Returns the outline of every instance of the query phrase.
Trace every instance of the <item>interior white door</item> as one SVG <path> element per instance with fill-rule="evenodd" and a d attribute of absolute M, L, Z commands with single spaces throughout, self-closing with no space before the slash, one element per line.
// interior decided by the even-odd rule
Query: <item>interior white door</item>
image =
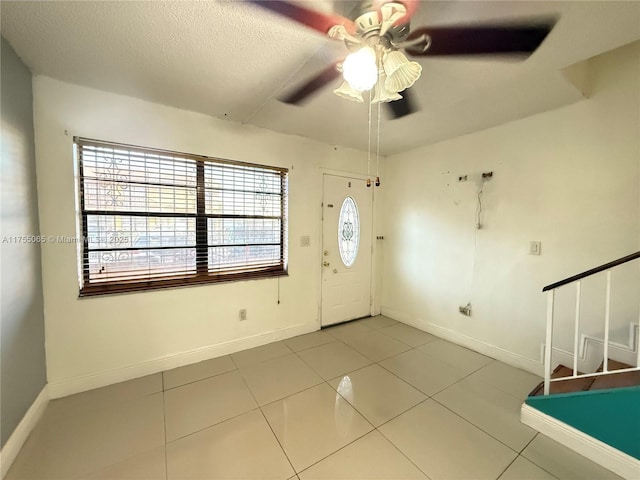
<path fill-rule="evenodd" d="M 321 325 L 325 326 L 370 315 L 371 311 L 372 230 L 372 213 L 373 187 L 367 187 L 365 180 L 325 174 L 323 178 L 323 248 Z"/>

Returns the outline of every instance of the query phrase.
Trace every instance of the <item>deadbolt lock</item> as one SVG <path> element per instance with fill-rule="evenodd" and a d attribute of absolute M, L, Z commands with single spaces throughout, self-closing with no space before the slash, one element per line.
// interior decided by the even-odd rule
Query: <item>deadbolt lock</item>
<path fill-rule="evenodd" d="M 323 253 L 324 256 L 328 256 L 329 254 L 329 253 L 326 249 Z"/>

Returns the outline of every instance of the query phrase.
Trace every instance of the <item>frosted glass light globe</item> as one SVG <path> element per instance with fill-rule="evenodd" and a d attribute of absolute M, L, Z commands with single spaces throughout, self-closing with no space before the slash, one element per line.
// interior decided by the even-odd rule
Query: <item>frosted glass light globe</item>
<path fill-rule="evenodd" d="M 344 78 L 352 88 L 358 91 L 368 91 L 375 85 L 378 78 L 378 73 L 376 63 L 376 55 L 374 50 L 370 47 L 364 47 L 359 50 L 347 56 L 343 64 L 343 74 Z"/>
<path fill-rule="evenodd" d="M 383 63 L 383 68 L 387 77 L 385 81 L 385 88 L 391 92 L 400 92 L 412 86 L 420 76 L 422 71 L 422 66 L 416 62 L 411 62 L 399 51 L 391 51 L 384 56 Z"/>
<path fill-rule="evenodd" d="M 354 101 L 359 102 L 363 102 L 363 98 L 361 92 L 354 89 L 347 83 L 349 82 L 344 81 L 341 86 L 332 92 L 343 98 Z"/>

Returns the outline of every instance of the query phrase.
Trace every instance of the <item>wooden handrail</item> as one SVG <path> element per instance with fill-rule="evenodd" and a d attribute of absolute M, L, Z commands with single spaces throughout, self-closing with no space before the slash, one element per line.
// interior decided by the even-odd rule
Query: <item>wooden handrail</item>
<path fill-rule="evenodd" d="M 544 292 L 551 290 L 590 276 L 610 269 L 636 259 L 640 259 L 640 251 L 628 255 L 613 261 L 562 280 L 545 286 L 542 290 Z"/>

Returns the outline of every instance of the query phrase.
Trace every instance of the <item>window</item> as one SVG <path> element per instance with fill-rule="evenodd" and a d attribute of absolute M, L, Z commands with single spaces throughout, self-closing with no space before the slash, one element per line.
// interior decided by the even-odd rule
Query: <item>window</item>
<path fill-rule="evenodd" d="M 286 274 L 286 251 L 287 169 L 231 161 L 79 138 L 75 138 L 76 153 L 79 161 L 79 201 L 83 242 L 80 248 L 81 280 L 80 295 L 88 295 L 143 290 L 192 284 L 256 278 Z"/>
<path fill-rule="evenodd" d="M 346 197 L 341 208 L 338 221 L 338 243 L 340 255 L 343 263 L 346 267 L 351 267 L 354 263 L 357 256 L 359 244 L 359 233 L 360 235 L 358 210 L 354 199 L 351 197 Z"/>

